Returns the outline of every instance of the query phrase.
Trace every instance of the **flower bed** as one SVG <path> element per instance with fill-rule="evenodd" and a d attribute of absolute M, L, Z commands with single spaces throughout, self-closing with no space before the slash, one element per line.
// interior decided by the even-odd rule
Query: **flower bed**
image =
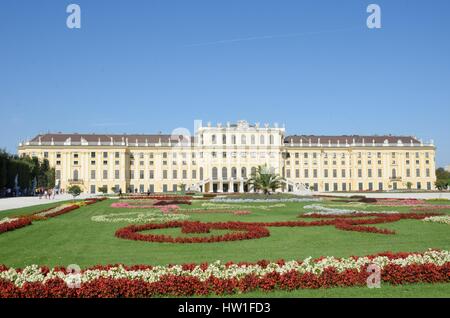
<path fill-rule="evenodd" d="M 73 205 L 63 205 L 43 211 L 34 214 L 34 215 L 47 218 L 54 217 L 62 214 L 67 213 L 74 210 L 79 208 L 80 206 L 76 204 L 71 204 Z"/>
<path fill-rule="evenodd" d="M 382 199 L 378 198 L 376 202 L 372 203 L 375 205 L 390 206 L 410 206 L 425 205 L 429 204 L 426 201 L 418 199 L 396 199 L 386 198 Z"/>
<path fill-rule="evenodd" d="M 59 215 L 64 214 L 79 208 L 81 204 L 77 204 L 66 205 L 66 204 L 51 208 L 45 209 L 28 216 L 24 216 L 11 219 L 7 218 L 0 220 L 0 234 L 5 232 L 10 231 L 27 226 L 32 224 L 32 221 L 39 220 L 45 220 L 51 217 L 55 217 Z M 92 204 L 104 200 L 107 198 L 91 198 L 80 202 L 86 205 Z"/>
<path fill-rule="evenodd" d="M 111 204 L 112 209 L 113 208 L 127 208 L 138 209 L 142 208 L 143 209 L 154 208 L 153 204 L 132 204 L 125 202 L 115 202 Z"/>
<path fill-rule="evenodd" d="M 90 220 L 97 222 L 110 222 L 114 223 L 119 222 L 137 223 L 152 222 L 156 222 L 177 221 L 189 219 L 189 214 L 220 213 L 225 213 L 237 215 L 247 215 L 252 213 L 246 210 L 236 210 L 232 211 L 228 210 L 196 209 L 181 209 L 175 205 L 166 205 L 159 207 L 151 206 L 151 210 L 143 212 L 133 212 L 115 213 L 93 216 Z"/>
<path fill-rule="evenodd" d="M 362 211 L 358 210 L 342 209 L 325 206 L 314 204 L 312 205 L 308 205 L 304 206 L 304 209 L 313 210 L 315 211 L 311 212 L 308 212 L 304 214 L 307 215 L 341 215 L 362 214 L 364 213 L 371 214 L 377 213 L 382 214 L 397 214 L 400 212 L 396 211 Z"/>
<path fill-rule="evenodd" d="M 177 200 L 188 201 L 192 199 L 192 197 L 191 196 L 171 195 L 151 195 L 147 196 L 122 196 L 118 199 L 129 200 Z"/>
<path fill-rule="evenodd" d="M 210 200 L 210 202 L 221 203 L 257 203 L 278 202 L 302 202 L 321 201 L 321 199 L 319 198 L 272 198 L 274 199 L 269 198 L 263 199 L 255 199 L 245 198 L 247 199 L 239 198 L 223 198 L 217 197 L 215 198 Z"/>
<path fill-rule="evenodd" d="M 431 206 L 417 207 L 414 208 L 410 211 L 421 211 L 426 212 L 440 210 L 446 210 L 446 209 L 450 210 L 450 206 L 448 205 L 429 205 Z"/>
<path fill-rule="evenodd" d="M 264 227 L 250 223 L 236 222 L 219 222 L 203 223 L 199 222 L 194 225 L 190 222 L 180 222 L 175 221 L 171 222 L 161 224 L 152 223 L 141 225 L 133 225 L 117 230 L 115 234 L 117 237 L 125 239 L 134 240 L 153 242 L 182 243 L 209 243 L 225 241 L 245 240 L 266 237 L 270 235 L 268 230 Z M 208 228 L 208 233 L 211 229 L 226 230 L 233 230 L 234 232 L 225 234 L 206 237 L 174 237 L 167 235 L 141 234 L 139 232 L 149 230 L 171 228 L 183 228 L 184 225 L 190 228 L 198 227 L 200 232 Z"/>
<path fill-rule="evenodd" d="M 361 257 L 338 258 L 332 257 L 322 257 L 317 259 L 307 258 L 301 261 L 294 260 L 288 261 L 281 260 L 273 262 L 262 260 L 255 263 L 223 263 L 218 261 L 211 263 L 158 266 L 141 265 L 131 266 L 114 265 L 98 266 L 84 270 L 79 274 L 67 273 L 66 269 L 61 267 L 50 269 L 33 265 L 20 269 L 9 268 L 0 265 L 0 298 L 72 298 L 76 297 L 83 298 L 159 297 L 176 296 L 197 296 L 233 294 L 261 290 L 265 291 L 307 289 L 356 286 L 366 286 L 368 277 L 373 273 L 367 271 L 368 266 L 374 264 L 380 268 L 381 283 L 396 284 L 450 282 L 450 252 L 430 250 L 423 253 L 383 253 Z M 80 282 L 79 288 L 69 288 L 75 281 Z"/>
<path fill-rule="evenodd" d="M 210 233 L 210 227 L 204 223 L 198 222 L 200 221 L 197 221 L 193 222 L 183 222 L 182 229 L 182 233 L 187 233 L 185 234 L 192 233 Z"/>
<path fill-rule="evenodd" d="M 273 204 L 257 205 L 241 205 L 221 203 L 207 202 L 206 202 L 201 204 L 202 208 L 207 209 L 234 209 L 238 208 L 247 209 L 251 209 L 270 210 L 274 208 L 286 207 L 286 204 L 282 203 Z"/>
<path fill-rule="evenodd" d="M 223 241 L 229 241 L 249 239 L 255 239 L 270 236 L 270 232 L 265 227 L 305 227 L 334 225 L 336 229 L 348 231 L 364 232 L 382 234 L 395 234 L 394 230 L 382 229 L 367 225 L 380 224 L 396 222 L 402 219 L 415 219 L 419 220 L 428 217 L 438 215 L 431 213 L 412 213 L 386 214 L 374 213 L 372 214 L 358 214 L 349 216 L 312 214 L 313 215 L 298 215 L 302 218 L 319 218 L 320 220 L 307 222 L 301 221 L 269 222 L 232 222 L 210 223 L 197 223 L 204 227 L 209 227 L 209 229 L 222 229 L 246 231 L 245 233 L 233 233 L 220 236 L 214 236 L 198 238 L 184 237 L 175 237 L 167 235 L 139 234 L 138 232 L 149 230 L 169 228 L 183 228 L 183 222 L 171 222 L 163 224 L 151 223 L 137 226 L 133 225 L 119 229 L 115 234 L 119 238 L 152 242 L 183 243 L 209 243 Z M 358 218 L 363 216 L 369 218 Z"/>
<path fill-rule="evenodd" d="M 428 217 L 423 219 L 423 221 L 428 222 L 432 222 L 446 224 L 450 225 L 450 216 L 448 215 L 443 215 L 441 216 L 434 216 Z"/>
<path fill-rule="evenodd" d="M 187 200 L 159 200 L 152 205 L 156 206 L 173 205 L 182 204 L 190 205 L 192 204 L 191 201 Z"/>
<path fill-rule="evenodd" d="M 13 218 L 11 219 L 7 218 L 0 220 L 0 233 L 3 233 L 8 231 L 12 231 L 16 229 L 31 225 L 32 221 L 30 218 L 22 217 L 18 218 Z"/>
<path fill-rule="evenodd" d="M 193 208 L 195 209 L 180 209 L 172 213 L 194 214 L 199 214 L 218 213 L 225 213 L 229 214 L 240 215 L 251 214 L 251 211 L 243 210 L 238 210 L 218 209 L 199 209 Z"/>
<path fill-rule="evenodd" d="M 365 212 L 362 212 L 349 215 L 334 214 L 307 214 L 299 215 L 300 218 L 318 218 L 333 219 L 332 221 L 336 228 L 341 230 L 385 234 L 395 234 L 394 230 L 380 229 L 375 227 L 363 226 L 361 225 L 389 223 L 396 222 L 402 219 L 414 219 L 418 220 L 437 215 L 436 213 L 404 213 L 393 214 L 389 213 Z M 367 219 L 359 219 L 362 217 L 371 217 Z"/>
<path fill-rule="evenodd" d="M 133 223 L 156 222 L 161 222 L 174 221 L 185 220 L 189 218 L 189 215 L 179 214 L 165 214 L 159 210 L 152 210 L 154 211 L 137 212 L 115 213 L 103 215 L 99 215 L 91 217 L 91 220 L 95 222 L 106 222 L 111 223 L 124 222 Z"/>
<path fill-rule="evenodd" d="M 156 201 L 151 204 L 140 203 L 138 204 L 133 203 L 131 204 L 127 202 L 115 202 L 111 204 L 112 209 L 113 208 L 124 208 L 137 209 L 160 208 L 165 206 L 169 206 L 178 208 L 177 204 L 181 204 L 190 205 L 192 204 L 191 201 L 185 200 L 161 200 L 157 201 L 153 200 L 151 201 Z"/>
<path fill-rule="evenodd" d="M 93 204 L 98 202 L 103 201 L 107 199 L 106 197 L 101 197 L 97 198 L 88 198 L 84 200 L 84 203 L 87 205 Z"/>

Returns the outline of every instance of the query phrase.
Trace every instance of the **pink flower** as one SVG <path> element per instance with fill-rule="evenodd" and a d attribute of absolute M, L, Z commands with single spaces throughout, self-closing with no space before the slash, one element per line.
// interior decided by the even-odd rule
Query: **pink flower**
<path fill-rule="evenodd" d="M 232 214 L 237 215 L 247 215 L 252 213 L 250 211 L 242 210 L 237 210 L 232 212 L 234 213 Z"/>

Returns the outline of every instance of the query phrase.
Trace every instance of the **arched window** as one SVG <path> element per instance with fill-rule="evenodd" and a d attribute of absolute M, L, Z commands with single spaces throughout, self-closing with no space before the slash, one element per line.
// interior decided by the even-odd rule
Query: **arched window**
<path fill-rule="evenodd" d="M 251 135 L 251 144 L 254 145 L 256 141 L 255 140 L 255 135 Z"/>
<path fill-rule="evenodd" d="M 392 169 L 392 178 L 396 178 L 396 169 L 394 169 L 396 168 Z"/>
<path fill-rule="evenodd" d="M 222 144 L 224 144 L 225 146 L 226 142 L 226 134 L 223 134 L 222 137 Z"/>
<path fill-rule="evenodd" d="M 272 135 L 271 134 L 269 138 L 270 140 L 270 144 L 273 145 L 274 143 L 274 136 Z"/>
<path fill-rule="evenodd" d="M 213 167 L 212 170 L 212 178 L 213 180 L 217 180 L 218 178 L 218 169 L 215 167 Z"/>
<path fill-rule="evenodd" d="M 247 172 L 246 167 L 242 167 L 241 170 L 241 176 L 242 178 L 246 178 L 247 176 Z"/>
<path fill-rule="evenodd" d="M 232 167 L 231 170 L 231 177 L 233 178 L 237 178 L 237 171 L 236 167 Z"/>
<path fill-rule="evenodd" d="M 217 135 L 213 135 L 212 134 L 211 139 L 212 144 L 216 144 L 217 143 L 216 136 Z"/>
<path fill-rule="evenodd" d="M 74 170 L 73 173 L 73 177 L 74 181 L 77 181 L 79 177 L 79 175 L 78 170 Z"/>
<path fill-rule="evenodd" d="M 260 144 L 265 144 L 265 140 L 264 135 L 261 135 L 260 138 Z"/>
<path fill-rule="evenodd" d="M 244 145 L 246 144 L 246 136 L 245 135 L 241 135 L 241 144 Z"/>
<path fill-rule="evenodd" d="M 236 137 L 237 136 L 233 135 L 232 134 L 231 139 L 232 144 L 236 144 Z"/>
<path fill-rule="evenodd" d="M 228 168 L 224 167 L 222 169 L 222 179 L 225 180 L 228 178 L 227 175 L 227 169 Z"/>

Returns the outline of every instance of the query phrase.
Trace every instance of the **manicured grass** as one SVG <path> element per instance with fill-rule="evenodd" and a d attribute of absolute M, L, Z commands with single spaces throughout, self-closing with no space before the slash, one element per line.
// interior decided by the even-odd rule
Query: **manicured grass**
<path fill-rule="evenodd" d="M 221 296 L 221 298 L 226 297 L 234 298 L 273 297 L 288 298 L 292 297 L 301 298 L 326 298 L 330 297 L 339 298 L 402 298 L 413 298 L 417 297 L 424 298 L 446 298 L 450 297 L 450 284 L 446 283 L 439 283 L 435 284 L 415 284 L 394 286 L 386 284 L 382 284 L 380 288 L 376 288 L 370 289 L 366 287 L 355 287 L 320 289 L 303 289 L 291 291 L 283 291 L 261 292 L 261 291 L 225 296 Z"/>
<path fill-rule="evenodd" d="M 397 235 L 387 235 L 342 231 L 331 226 L 315 227 L 270 227 L 270 237 L 251 240 L 214 243 L 187 244 L 155 243 L 121 239 L 114 236 L 115 230 L 129 224 L 124 222 L 116 223 L 102 223 L 90 221 L 93 215 L 138 211 L 138 209 L 122 209 L 109 207 L 114 200 L 108 200 L 84 207 L 69 213 L 43 221 L 36 221 L 30 226 L 11 232 L 0 234 L 0 263 L 10 266 L 21 267 L 31 264 L 45 265 L 50 266 L 76 264 L 85 267 L 101 264 L 123 263 L 128 265 L 137 264 L 160 264 L 213 261 L 217 260 L 228 261 L 256 261 L 262 259 L 301 259 L 309 256 L 316 257 L 327 255 L 342 257 L 353 255 L 365 255 L 385 251 L 423 251 L 429 248 L 450 249 L 450 233 L 448 225 L 424 222 L 416 220 L 404 220 L 394 223 L 376 225 L 377 227 L 397 230 Z M 285 207 L 274 208 L 270 211 L 252 209 L 252 214 L 238 216 L 226 213 L 192 214 L 190 220 L 200 220 L 205 222 L 234 220 L 248 222 L 281 221 L 296 220 L 299 213 L 303 212 L 302 207 L 309 203 L 285 203 Z M 365 210 L 399 210 L 408 211 L 408 206 L 402 208 L 371 206 Z M 180 229 L 164 229 L 157 232 L 174 235 L 181 234 Z M 196 201 L 190 208 L 200 208 L 203 201 Z M 243 206 L 264 204 L 246 204 L 236 204 L 237 209 Z"/>

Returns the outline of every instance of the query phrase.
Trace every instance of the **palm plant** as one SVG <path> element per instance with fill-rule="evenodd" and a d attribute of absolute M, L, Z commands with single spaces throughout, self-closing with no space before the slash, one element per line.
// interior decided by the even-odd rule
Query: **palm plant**
<path fill-rule="evenodd" d="M 273 192 L 282 187 L 282 183 L 284 179 L 267 167 L 267 165 L 257 166 L 256 172 L 248 179 L 247 183 L 253 190 L 257 191 L 261 191 L 265 194 L 269 194 Z"/>

